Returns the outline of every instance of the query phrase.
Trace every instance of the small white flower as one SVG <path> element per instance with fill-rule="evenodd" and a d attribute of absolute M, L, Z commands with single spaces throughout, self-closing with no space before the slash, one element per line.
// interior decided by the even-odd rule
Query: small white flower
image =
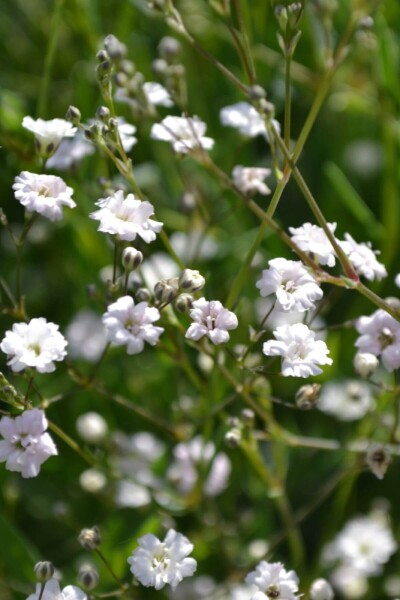
<path fill-rule="evenodd" d="M 164 141 L 170 142 L 175 152 L 185 154 L 198 147 L 209 150 L 214 146 L 214 140 L 205 136 L 206 130 L 206 124 L 197 117 L 180 117 L 168 116 L 159 123 L 153 124 L 151 131 L 151 138 Z"/>
<path fill-rule="evenodd" d="M 364 598 L 368 591 L 368 583 L 367 578 L 358 571 L 349 565 L 341 565 L 332 571 L 330 578 L 336 590 L 346 598 L 355 600 Z"/>
<path fill-rule="evenodd" d="M 400 323 L 385 311 L 380 308 L 371 315 L 360 317 L 356 322 L 356 329 L 361 335 L 357 340 L 355 344 L 359 351 L 382 357 L 382 362 L 385 368 L 390 372 L 400 367 Z"/>
<path fill-rule="evenodd" d="M 118 126 L 118 131 L 123 148 L 126 153 L 129 153 L 134 145 L 136 144 L 138 140 L 134 135 L 136 132 L 136 128 L 133 124 L 127 123 L 123 118 L 119 117 L 117 118 Z"/>
<path fill-rule="evenodd" d="M 385 266 L 377 261 L 376 256 L 379 251 L 373 251 L 370 243 L 357 243 L 350 234 L 345 233 L 345 241 L 340 241 L 340 245 L 348 257 L 356 272 L 360 275 L 371 281 L 377 279 L 378 281 L 387 276 L 387 272 Z"/>
<path fill-rule="evenodd" d="M 376 370 L 379 364 L 379 361 L 376 356 L 370 353 L 366 352 L 357 352 L 353 360 L 353 365 L 355 370 L 357 374 L 364 378 L 368 378 L 372 376 Z"/>
<path fill-rule="evenodd" d="M 15 471 L 20 472 L 23 478 L 28 478 L 35 477 L 39 474 L 41 465 L 51 456 L 58 454 L 57 449 L 50 435 L 46 432 L 48 425 L 44 412 L 36 408 L 34 409 L 25 411 L 20 415 L 14 418 L 4 417 L 0 420 L 0 433 L 4 439 L 0 441 L 0 462 L 6 462 L 6 468 L 11 471 Z"/>
<path fill-rule="evenodd" d="M 326 413 L 330 414 L 343 421 L 353 421 L 361 418 L 375 407 L 375 403 L 373 399 L 370 386 L 363 382 L 355 380 L 341 382 L 328 382 L 323 387 L 318 401 L 317 408 Z"/>
<path fill-rule="evenodd" d="M 261 561 L 257 566 L 255 571 L 250 572 L 245 578 L 245 582 L 250 585 L 255 585 L 261 590 L 252 596 L 252 600 L 269 600 L 273 598 L 279 600 L 296 600 L 301 597 L 297 594 L 299 580 L 297 574 L 292 570 L 287 572 L 282 563 L 269 563 L 265 561 Z"/>
<path fill-rule="evenodd" d="M 167 89 L 158 82 L 145 82 L 143 85 L 143 90 L 146 96 L 149 103 L 155 106 L 157 105 L 167 107 L 173 106 L 173 102 L 169 93 Z"/>
<path fill-rule="evenodd" d="M 335 257 L 334 250 L 330 242 L 322 228 L 307 222 L 298 228 L 288 227 L 291 234 L 292 241 L 297 245 L 299 249 L 310 254 L 319 264 L 331 267 L 335 265 Z M 328 227 L 333 234 L 336 228 L 336 223 L 327 223 Z"/>
<path fill-rule="evenodd" d="M 133 298 L 129 296 L 123 296 L 114 303 L 108 306 L 108 310 L 103 316 L 103 323 L 107 329 L 107 337 L 109 341 L 116 345 L 127 345 L 127 354 L 136 354 L 143 351 L 145 342 L 151 345 L 155 345 L 164 329 L 153 325 L 153 322 L 160 318 L 160 313 L 156 308 L 148 306 L 147 302 L 141 302 L 135 305 Z"/>
<path fill-rule="evenodd" d="M 153 587 L 157 590 L 162 589 L 167 583 L 174 590 L 184 577 L 192 576 L 196 570 L 197 566 L 196 560 L 187 556 L 193 551 L 193 545 L 186 537 L 172 529 L 170 529 L 162 543 L 154 534 L 146 534 L 138 540 L 139 546 L 128 559 L 128 563 L 131 565 L 130 569 L 134 576 L 146 587 Z"/>
<path fill-rule="evenodd" d="M 204 297 L 193 302 L 193 307 L 190 311 L 190 316 L 194 322 L 191 324 L 186 333 L 186 338 L 197 341 L 205 335 L 215 344 L 226 343 L 230 338 L 228 331 L 238 327 L 238 320 L 235 314 L 227 309 L 218 301 L 207 301 Z"/>
<path fill-rule="evenodd" d="M 59 145 L 54 153 L 46 162 L 46 169 L 54 169 L 63 171 L 67 171 L 77 166 L 82 160 L 86 156 L 94 154 L 96 150 L 94 144 L 85 138 L 83 131 L 78 131 L 73 138 L 64 138 Z"/>
<path fill-rule="evenodd" d="M 61 591 L 59 583 L 56 579 L 50 579 L 45 585 L 43 593 L 41 595 L 42 586 L 39 582 L 36 586 L 36 592 L 28 597 L 27 600 L 48 600 L 87 600 L 87 596 L 81 589 L 76 586 L 68 585 Z"/>
<path fill-rule="evenodd" d="M 263 346 L 263 353 L 268 356 L 283 356 L 282 369 L 283 376 L 306 377 L 319 374 L 323 371 L 316 365 L 328 365 L 332 364 L 332 360 L 326 355 L 330 352 L 324 341 L 315 339 L 315 332 L 311 331 L 307 326 L 301 323 L 291 325 L 283 325 L 277 328 L 273 333 L 276 339 L 265 342 Z"/>
<path fill-rule="evenodd" d="M 62 361 L 66 355 L 67 340 L 58 331 L 59 327 L 53 323 L 47 322 L 45 318 L 34 318 L 28 323 L 20 323 L 14 324 L 12 330 L 7 331 L 0 345 L 0 350 L 9 356 L 8 364 L 15 373 L 23 370 L 28 367 L 34 368 L 41 373 L 47 373 L 52 372 L 56 369 L 53 361 Z"/>
<path fill-rule="evenodd" d="M 323 294 L 321 289 L 314 278 L 300 261 L 292 261 L 281 258 L 277 258 L 269 261 L 269 269 L 263 270 L 261 279 L 257 281 L 256 285 L 260 290 L 261 296 L 267 296 L 271 294 L 276 294 L 277 301 L 284 311 L 289 311 L 295 310 L 302 312 L 315 308 L 315 302 L 322 298 Z"/>
<path fill-rule="evenodd" d="M 15 179 L 13 186 L 15 198 L 30 212 L 36 212 L 54 222 L 62 219 L 63 215 L 63 205 L 73 209 L 76 205 L 71 198 L 73 191 L 61 178 L 53 175 L 39 175 L 26 171 L 22 171 Z"/>
<path fill-rule="evenodd" d="M 250 104 L 246 102 L 240 102 L 233 105 L 226 106 L 220 110 L 220 120 L 223 125 L 235 128 L 243 135 L 249 137 L 255 137 L 261 134 L 267 139 L 268 139 L 267 131 L 265 121 L 261 114 Z M 273 125 L 278 132 L 280 131 L 280 125 L 276 120 L 272 120 Z"/>
<path fill-rule="evenodd" d="M 236 165 L 232 172 L 232 177 L 234 185 L 244 194 L 251 196 L 257 193 L 267 195 L 271 193 L 271 191 L 268 186 L 264 183 L 264 179 L 271 174 L 271 170 L 267 168 L 247 167 Z"/>
<path fill-rule="evenodd" d="M 344 566 L 348 566 L 360 574 L 366 576 L 377 575 L 382 572 L 382 566 L 389 561 L 391 555 L 395 553 L 398 547 L 392 533 L 383 516 L 373 515 L 360 516 L 350 520 L 336 537 L 324 550 L 324 561 L 329 562 L 340 561 Z"/>
<path fill-rule="evenodd" d="M 148 218 L 154 214 L 154 208 L 152 204 L 147 201 L 142 201 L 136 198 L 133 194 L 128 194 L 125 199 L 123 191 L 119 190 L 111 196 L 104 199 L 100 199 L 96 204 L 101 209 L 90 214 L 90 218 L 100 221 L 98 231 L 105 232 L 114 235 L 118 235 L 119 239 L 129 241 L 135 240 L 138 234 L 146 243 L 156 240 L 156 235 L 162 228 L 162 223 Z"/>
<path fill-rule="evenodd" d="M 76 422 L 76 429 L 80 437 L 87 443 L 96 444 L 102 443 L 106 439 L 108 432 L 108 427 L 107 422 L 99 413 L 91 411 L 80 415 Z"/>
<path fill-rule="evenodd" d="M 75 134 L 76 130 L 71 124 L 63 119 L 55 119 L 46 121 L 41 119 L 34 120 L 29 116 L 25 116 L 22 122 L 22 126 L 26 129 L 34 133 L 36 145 L 39 153 L 44 156 L 50 156 L 57 148 L 61 141 L 65 137 L 71 137 Z"/>
<path fill-rule="evenodd" d="M 320 579 L 315 580 L 312 585 L 310 589 L 310 600 L 334 600 L 334 594 L 333 590 L 331 586 L 327 580 L 322 578 L 318 578 Z"/>

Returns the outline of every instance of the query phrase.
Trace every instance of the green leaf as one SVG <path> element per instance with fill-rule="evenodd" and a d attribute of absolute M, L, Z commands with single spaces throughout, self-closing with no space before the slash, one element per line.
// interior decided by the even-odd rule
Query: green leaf
<path fill-rule="evenodd" d="M 0 537 L 1 541 L 0 548 L 0 564 L 2 569 L 7 575 L 8 580 L 14 579 L 19 581 L 23 580 L 28 581 L 33 581 L 34 577 L 33 572 L 33 567 L 41 558 L 39 551 L 25 538 L 24 534 L 0 513 Z"/>

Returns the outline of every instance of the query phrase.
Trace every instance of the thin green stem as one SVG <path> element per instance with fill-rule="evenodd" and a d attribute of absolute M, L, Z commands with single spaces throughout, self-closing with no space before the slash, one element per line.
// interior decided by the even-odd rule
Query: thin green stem
<path fill-rule="evenodd" d="M 249 39 L 245 23 L 241 4 L 241 0 L 233 0 L 234 5 L 238 23 L 243 42 L 242 46 L 244 54 L 246 59 L 247 69 L 247 74 L 250 82 L 253 86 L 255 84 L 257 79 L 255 67 Z"/>
<path fill-rule="evenodd" d="M 284 141 L 287 149 L 290 151 L 291 122 L 291 54 L 287 53 L 285 57 L 285 97 L 284 120 Z"/>
<path fill-rule="evenodd" d="M 128 588 L 120 579 L 115 573 L 110 563 L 106 557 L 104 555 L 99 548 L 95 548 L 94 551 L 99 557 L 110 573 L 113 578 L 122 590 L 123 591 L 125 592 Z"/>
<path fill-rule="evenodd" d="M 62 15 L 62 9 L 64 4 L 64 0 L 55 0 L 54 10 L 50 26 L 49 41 L 46 54 L 44 66 L 44 71 L 39 92 L 37 108 L 37 115 L 43 118 L 47 113 L 48 96 L 51 73 L 55 56 L 59 34 Z"/>

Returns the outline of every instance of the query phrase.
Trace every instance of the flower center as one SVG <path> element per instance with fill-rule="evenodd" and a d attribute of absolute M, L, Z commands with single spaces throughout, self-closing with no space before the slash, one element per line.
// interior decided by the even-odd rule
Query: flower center
<path fill-rule="evenodd" d="M 283 281 L 281 285 L 282 289 L 289 293 L 292 293 L 296 291 L 296 288 L 295 283 L 293 280 L 289 280 L 287 281 Z"/>
<path fill-rule="evenodd" d="M 210 315 L 208 315 L 205 319 L 205 323 L 206 327 L 210 330 L 213 330 L 215 326 L 215 321 L 216 319 Z"/>
<path fill-rule="evenodd" d="M 38 194 L 42 196 L 47 197 L 50 195 L 50 191 L 49 187 L 45 186 L 46 185 L 41 185 L 41 186 L 38 191 Z"/>
<path fill-rule="evenodd" d="M 154 553 L 152 560 L 152 565 L 154 569 L 162 570 L 168 568 L 170 561 L 164 547 L 163 547 Z"/>
<path fill-rule="evenodd" d="M 266 591 L 266 594 L 268 598 L 275 599 L 279 598 L 280 594 L 280 591 L 278 586 L 274 584 L 272 585 L 270 585 Z"/>
<path fill-rule="evenodd" d="M 395 339 L 395 337 L 389 328 L 385 327 L 386 328 L 383 328 L 378 337 L 378 340 L 381 346 L 381 350 L 385 350 L 386 348 L 394 343 Z"/>
<path fill-rule="evenodd" d="M 32 343 L 28 345 L 29 350 L 33 351 L 36 356 L 39 356 L 41 352 L 41 348 L 39 343 L 35 342 L 37 343 Z"/>

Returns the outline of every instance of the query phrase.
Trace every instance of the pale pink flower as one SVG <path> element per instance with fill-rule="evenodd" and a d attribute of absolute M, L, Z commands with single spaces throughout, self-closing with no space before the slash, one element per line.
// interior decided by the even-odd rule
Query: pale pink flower
<path fill-rule="evenodd" d="M 204 297 L 193 302 L 193 307 L 190 311 L 190 316 L 194 322 L 190 326 L 187 331 L 185 337 L 192 340 L 197 341 L 205 335 L 215 344 L 226 343 L 230 338 L 228 331 L 238 327 L 238 321 L 236 315 L 232 312 L 228 310 L 218 301 L 207 301 Z"/>
<path fill-rule="evenodd" d="M 63 215 L 63 205 L 73 209 L 77 204 L 71 199 L 73 191 L 60 177 L 52 175 L 39 175 L 26 171 L 22 171 L 15 179 L 13 186 L 15 198 L 30 212 L 36 212 L 54 222 L 62 219 Z"/>
<path fill-rule="evenodd" d="M 361 334 L 355 344 L 359 351 L 368 353 L 377 356 L 381 356 L 384 367 L 390 372 L 400 367 L 400 323 L 385 311 L 380 308 L 371 315 L 359 317 L 356 322 L 356 330 Z"/>

